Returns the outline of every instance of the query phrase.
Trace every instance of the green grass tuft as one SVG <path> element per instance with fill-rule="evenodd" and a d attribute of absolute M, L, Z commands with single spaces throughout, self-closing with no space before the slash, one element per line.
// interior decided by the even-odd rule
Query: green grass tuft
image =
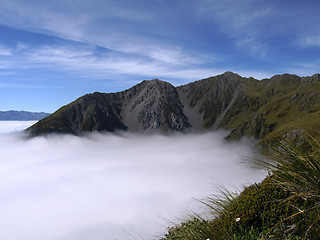
<path fill-rule="evenodd" d="M 297 146 L 286 140 L 279 141 L 267 155 L 267 161 L 263 161 L 259 160 L 259 164 L 264 166 L 270 171 L 270 175 L 261 183 L 252 185 L 246 188 L 239 196 L 235 196 L 225 191 L 219 196 L 215 195 L 202 202 L 207 207 L 211 214 L 210 220 L 206 220 L 196 215 L 189 220 L 177 226 L 170 228 L 164 239 L 170 240 L 187 239 L 191 240 L 240 239 L 319 239 L 320 233 L 320 144 L 318 140 L 310 135 L 306 135 L 304 141 L 304 145 Z"/>

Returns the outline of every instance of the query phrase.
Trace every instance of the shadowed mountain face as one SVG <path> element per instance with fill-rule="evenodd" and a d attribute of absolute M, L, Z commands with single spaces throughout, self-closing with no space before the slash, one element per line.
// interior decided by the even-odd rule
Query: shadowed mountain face
<path fill-rule="evenodd" d="M 149 81 L 144 81 L 137 85 L 125 91 L 116 93 L 98 93 L 88 94 L 61 108 L 50 116 L 44 119 L 27 130 L 34 136 L 50 133 L 69 133 L 78 135 L 84 132 L 93 131 L 105 131 L 126 130 L 136 132 L 160 132 L 177 131 L 184 132 L 191 126 L 183 112 L 183 106 L 179 98 L 177 90 L 169 83 L 158 80 L 153 80 Z"/>
<path fill-rule="evenodd" d="M 123 99 L 122 104 L 122 109 L 121 114 L 123 123 L 127 126 L 129 131 L 144 131 L 151 132 L 158 131 L 162 132 L 173 131 L 178 131 L 182 132 L 191 126 L 183 112 L 183 106 L 179 98 L 176 88 L 169 83 L 158 80 L 152 80 L 150 81 L 145 81 L 122 93 L 120 93 Z"/>
<path fill-rule="evenodd" d="M 93 131 L 108 131 L 123 130 L 135 132 L 145 132 L 149 133 L 158 132 L 165 133 L 171 131 L 176 131 L 180 132 L 209 130 L 223 128 L 231 131 L 228 139 L 237 139 L 243 136 L 254 137 L 261 140 L 285 135 L 296 134 L 309 128 L 319 129 L 320 125 L 317 120 L 320 115 L 320 75 L 316 74 L 310 77 L 302 77 L 286 74 L 259 81 L 252 78 L 244 78 L 229 71 L 224 74 L 194 82 L 183 86 L 175 87 L 168 83 L 157 79 L 143 82 L 123 92 L 111 93 L 98 93 L 88 94 L 61 108 L 53 114 L 26 130 L 33 136 L 51 133 L 69 133 L 78 135 L 84 132 Z"/>

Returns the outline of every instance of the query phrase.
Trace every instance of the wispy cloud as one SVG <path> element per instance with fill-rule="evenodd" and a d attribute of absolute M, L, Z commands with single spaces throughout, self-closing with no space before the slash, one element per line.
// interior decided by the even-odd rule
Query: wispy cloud
<path fill-rule="evenodd" d="M 194 54 L 178 44 L 157 39 L 156 35 L 151 37 L 153 30 L 149 25 L 158 17 L 156 11 L 152 13 L 143 7 L 141 2 L 131 7 L 132 3 L 121 6 L 114 1 L 97 1 L 91 5 L 82 0 L 75 7 L 73 3 L 66 1 L 57 2 L 52 11 L 47 4 L 40 4 L 35 8 L 34 3 L 27 6 L 22 2 L 4 3 L 2 7 L 6 13 L 2 18 L 2 22 L 6 22 L 17 28 L 25 28 L 30 30 L 52 35 L 82 43 L 77 46 L 67 45 L 51 45 L 24 49 L 25 53 L 20 52 L 23 64 L 19 64 L 18 59 L 10 59 L 2 66 L 14 65 L 28 67 L 44 67 L 49 68 L 55 66 L 81 75 L 101 78 L 115 74 L 119 75 L 124 74 L 158 78 L 162 77 L 193 80 L 208 76 L 207 73 L 211 72 L 212 67 L 206 66 L 208 55 Z M 221 60 L 211 54 L 211 62 Z M 204 72 L 198 76 L 187 74 L 189 73 Z M 102 48 L 102 53 L 98 54 L 96 47 Z M 139 34 L 139 28 L 143 28 L 142 34 Z"/>
<path fill-rule="evenodd" d="M 294 65 L 293 66 L 289 66 L 286 68 L 286 72 L 296 74 L 300 76 L 308 76 L 312 75 L 316 73 L 320 73 L 319 67 L 320 63 L 320 58 L 316 59 L 318 60 L 315 60 L 307 62 L 298 62 Z"/>
<path fill-rule="evenodd" d="M 253 55 L 260 58 L 266 55 L 269 47 L 265 40 L 270 33 L 270 29 L 266 29 L 264 28 L 272 16 L 274 7 L 272 3 L 261 1 L 244 0 L 240 2 L 239 1 L 227 1 L 202 1 L 197 4 L 196 13 L 199 18 L 203 18 L 214 26 L 217 26 L 221 32 L 233 39 L 234 45 L 239 48 L 249 51 Z"/>
<path fill-rule="evenodd" d="M 153 30 L 149 26 L 157 14 L 151 12 L 140 3 L 132 5 L 129 0 L 126 4 L 121 5 L 112 0 L 106 1 L 95 1 L 94 4 L 89 4 L 85 1 L 80 1 L 76 6 L 73 2 L 63 1 L 59 1 L 53 5 L 53 12 L 49 4 L 42 4 L 37 1 L 30 4 L 20 1 L 2 3 L 2 9 L 5 14 L 0 17 L 1 22 L 17 28 L 21 28 L 52 35 L 71 40 L 104 47 L 114 51 L 141 56 L 149 57 L 159 61 L 170 63 L 200 61 L 195 59 L 183 51 L 180 46 L 163 41 L 159 41 L 156 36 L 152 38 L 150 35 Z M 144 30 L 139 34 L 141 26 Z"/>
<path fill-rule="evenodd" d="M 305 34 L 300 37 L 300 41 L 299 41 L 302 46 L 307 46 L 320 47 L 320 33 L 317 33 L 312 35 L 310 34 Z"/>
<path fill-rule="evenodd" d="M 0 61 L 0 68 L 8 71 L 2 71 L 1 74 L 3 76 L 9 73 L 13 74 L 12 70 L 18 71 L 21 70 L 41 70 L 45 69 L 53 71 L 67 71 L 68 73 L 81 78 L 86 78 L 106 79 L 111 77 L 118 78 L 122 75 L 130 75 L 141 76 L 141 80 L 148 75 L 148 79 L 155 78 L 160 78 L 168 81 L 175 85 L 184 84 L 196 80 L 220 74 L 226 71 L 232 70 L 237 72 L 238 69 L 233 69 L 226 67 L 209 67 L 202 63 L 202 59 L 185 56 L 178 48 L 176 51 L 165 50 L 167 49 L 150 51 L 150 57 L 133 54 L 135 53 L 126 54 L 108 49 L 84 44 L 70 44 L 48 45 L 37 47 L 27 45 L 19 43 L 16 47 L 11 49 L 11 55 L 5 59 Z M 27 83 L 20 83 L 2 82 L 1 87 L 10 87 L 19 86 L 28 88 L 33 86 L 28 86 Z M 264 73 L 254 72 L 251 71 L 253 77 L 260 78 L 262 76 L 271 76 Z M 240 72 L 249 77 L 247 72 L 239 70 Z M 83 81 L 79 79 L 75 81 Z"/>
<path fill-rule="evenodd" d="M 319 4 L 314 1 L 310 4 L 296 1 L 290 5 L 282 1 L 248 0 L 240 1 L 233 0 L 169 1 L 125 0 L 121 1 L 111 0 L 74 1 L 68 0 L 46 1 L 36 0 L 27 2 L 22 0 L 8 1 L 0 1 L 0 28 L 1 32 L 0 49 L 0 70 L 2 86 L 14 86 L 6 80 L 12 74 L 11 79 L 20 79 L 20 86 L 44 83 L 51 87 L 57 86 L 56 81 L 59 81 L 61 88 L 64 84 L 62 79 L 77 81 L 77 89 L 82 90 L 74 94 L 81 94 L 92 90 L 105 91 L 122 90 L 131 86 L 140 79 L 161 78 L 175 84 L 185 83 L 229 71 L 240 73 L 253 73 L 252 77 L 270 76 L 292 69 L 300 63 L 318 62 L 319 30 L 315 22 L 319 22 L 320 17 L 317 11 Z M 312 45 L 314 52 L 307 52 L 302 56 L 302 51 L 309 51 Z M 120 89 L 113 87 L 122 81 Z M 70 92 L 76 88 L 64 88 Z"/>
<path fill-rule="evenodd" d="M 254 1 L 250 0 L 238 1 L 226 0 L 228 1 L 200 1 L 196 6 L 197 17 L 204 19 L 207 23 L 216 28 L 231 39 L 235 47 L 243 54 L 248 53 L 259 59 L 264 59 L 274 61 L 274 56 L 279 56 L 287 54 L 288 46 L 295 47 L 297 42 L 302 46 L 319 46 L 320 42 L 319 31 L 314 22 L 318 22 L 319 18 L 316 10 L 316 6 L 302 2 L 291 4 L 279 1 Z M 290 59 L 291 63 L 295 59 Z"/>
<path fill-rule="evenodd" d="M 204 77 L 212 76 L 216 71 L 212 71 L 212 68 L 206 68 L 201 65 L 201 60 L 184 56 L 179 50 L 171 52 L 167 50 L 154 52 L 152 57 L 140 56 L 133 54 L 125 54 L 107 49 L 97 51 L 97 47 L 78 44 L 76 45 L 51 45 L 39 47 L 18 46 L 13 50 L 14 54 L 5 60 L 0 61 L 1 68 L 6 69 L 35 69 L 39 68 L 58 69 L 62 69 L 79 76 L 88 76 L 100 78 L 104 78 L 113 74 L 141 75 L 148 76 L 155 78 L 159 78 L 163 77 L 167 78 L 195 80 Z"/>
<path fill-rule="evenodd" d="M 0 46 L 0 57 L 3 56 L 11 56 L 12 54 L 12 53 L 11 49 L 5 46 L 1 45 Z"/>

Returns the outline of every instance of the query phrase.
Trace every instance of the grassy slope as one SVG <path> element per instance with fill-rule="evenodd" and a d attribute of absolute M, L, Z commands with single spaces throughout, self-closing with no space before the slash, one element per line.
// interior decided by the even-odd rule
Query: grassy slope
<path fill-rule="evenodd" d="M 259 183 L 246 188 L 239 196 L 230 201 L 227 200 L 223 210 L 218 215 L 213 211 L 212 220 L 203 220 L 198 218 L 190 219 L 178 226 L 170 228 L 164 239 L 171 240 L 186 239 L 190 240 L 223 239 L 303 239 L 306 235 L 308 239 L 317 239 L 320 234 L 320 224 L 314 220 L 319 218 L 317 209 L 310 211 L 301 212 L 307 209 L 312 208 L 315 204 L 316 200 L 312 198 L 304 198 L 296 194 L 286 191 L 281 187 L 273 182 L 272 176 Z M 208 205 L 213 208 L 218 208 L 213 204 L 214 200 L 209 201 Z M 312 228 L 308 228 L 312 225 Z"/>
<path fill-rule="evenodd" d="M 217 120 L 224 111 L 228 109 L 221 121 L 217 127 L 233 130 L 228 139 L 238 139 L 244 136 L 272 141 L 287 132 L 297 129 L 306 129 L 311 127 L 318 128 L 319 126 L 313 117 L 306 117 L 311 114 L 315 117 L 320 110 L 320 82 L 316 80 L 312 82 L 294 75 L 287 74 L 281 75 L 277 75 L 270 79 L 259 81 L 252 78 L 244 78 L 236 74 L 230 73 L 226 73 L 218 76 L 198 81 L 181 87 L 186 92 L 190 107 L 197 107 L 199 112 L 203 114 L 203 129 L 210 129 L 214 127 Z M 228 110 L 229 105 L 232 99 L 236 94 L 236 100 Z"/>
<path fill-rule="evenodd" d="M 245 78 L 230 72 L 221 75 L 202 80 L 179 87 L 189 100 L 190 107 L 195 107 L 199 112 L 199 117 L 203 116 L 203 129 L 222 128 L 232 130 L 229 139 L 238 139 L 244 136 L 257 138 L 265 143 L 270 142 L 282 135 L 295 129 L 319 129 L 319 124 L 316 119 L 320 110 L 320 80 L 316 78 L 309 82 L 304 78 L 287 74 L 275 76 L 270 79 L 259 81 L 252 78 Z M 39 122 L 36 127 L 29 128 L 34 135 L 49 132 L 63 132 L 76 134 L 80 131 L 102 130 L 125 129 L 120 116 L 121 107 L 120 94 L 95 94 L 84 96 L 62 108 L 47 118 Z M 164 107 L 170 112 L 171 110 L 180 111 L 169 107 Z"/>
<path fill-rule="evenodd" d="M 67 105 L 60 108 L 55 113 L 40 121 L 26 130 L 32 136 L 44 135 L 50 133 L 65 133 L 77 135 L 85 131 L 113 131 L 116 129 L 127 129 L 119 119 L 119 113 L 121 109 L 119 101 L 119 95 L 111 93 L 112 94 L 105 94 L 96 92 L 94 93 L 85 95 Z"/>
<path fill-rule="evenodd" d="M 187 239 L 191 240 L 224 239 L 319 239 L 320 232 L 320 144 L 317 139 L 306 135 L 305 140 L 309 143 L 307 147 L 297 147 L 289 142 L 279 142 L 276 148 L 269 152 L 268 155 L 274 162 L 260 162 L 272 172 L 263 182 L 247 187 L 239 196 L 235 197 L 226 192 L 222 197 L 216 196 L 210 197 L 204 203 L 212 214 L 211 220 L 204 220 L 198 217 L 191 218 L 180 225 L 170 228 L 167 234 L 163 239 L 170 240 Z"/>
<path fill-rule="evenodd" d="M 255 106 L 248 104 L 243 108 L 241 113 L 230 112 L 229 120 L 225 123 L 228 128 L 240 129 L 238 133 L 249 136 L 255 136 L 257 129 L 257 123 L 265 125 L 269 130 L 259 139 L 262 146 L 271 146 L 277 150 L 281 144 L 276 140 L 286 136 L 293 144 L 288 146 L 294 148 L 293 154 L 289 151 L 282 152 L 280 156 L 276 156 L 276 151 L 269 156 L 279 162 L 274 173 L 261 183 L 248 187 L 237 197 L 232 199 L 228 197 L 223 199 L 216 196 L 211 196 L 205 204 L 212 213 L 212 219 L 204 220 L 196 216 L 177 226 L 171 227 L 164 239 L 170 240 L 187 239 L 193 240 L 222 239 L 320 239 L 320 198 L 318 192 L 320 188 L 320 171 L 320 148 L 317 140 L 320 136 L 320 82 L 301 83 L 301 79 L 293 75 L 284 75 L 260 82 L 249 79 L 242 79 L 242 85 L 245 91 L 247 102 L 254 101 L 259 106 L 256 111 L 252 113 L 250 107 Z M 302 149 L 295 149 L 295 143 L 299 141 L 310 144 L 303 136 L 306 131 L 310 132 L 316 139 L 312 146 L 300 145 Z M 312 182 L 308 185 L 308 176 L 315 176 L 315 180 L 311 178 Z M 278 166 L 289 166 L 279 170 Z M 309 158 L 305 165 L 300 163 Z M 251 114 L 251 124 L 247 119 Z M 257 121 L 252 121 L 252 117 L 258 119 Z M 289 164 L 292 158 L 295 160 Z"/>
<path fill-rule="evenodd" d="M 252 136 L 261 140 L 261 144 L 268 144 L 273 142 L 278 138 L 289 132 L 298 129 L 312 131 L 320 129 L 319 117 L 320 113 L 320 82 L 312 82 L 304 83 L 298 76 L 286 74 L 285 75 L 277 76 L 273 78 L 261 81 L 246 79 L 242 79 L 242 84 L 245 94 L 243 101 L 239 101 L 240 106 L 235 106 L 235 109 L 230 111 L 229 118 L 225 122 L 225 127 L 233 130 L 228 139 L 238 139 L 244 136 L 250 137 Z M 236 113 L 237 109 L 241 109 L 241 111 Z"/>

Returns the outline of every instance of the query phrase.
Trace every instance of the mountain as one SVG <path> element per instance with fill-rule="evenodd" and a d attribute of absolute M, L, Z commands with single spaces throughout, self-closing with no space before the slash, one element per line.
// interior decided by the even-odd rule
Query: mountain
<path fill-rule="evenodd" d="M 176 88 L 166 82 L 155 79 L 150 81 L 144 81 L 137 85 L 125 91 L 116 93 L 98 93 L 88 94 L 61 108 L 53 114 L 42 120 L 27 130 L 33 135 L 39 135 L 49 133 L 69 133 L 77 135 L 89 131 L 107 131 L 124 130 L 140 132 L 166 132 L 170 130 L 175 131 L 184 131 L 189 127 L 191 127 L 183 113 L 183 106 L 180 101 Z"/>
<path fill-rule="evenodd" d="M 125 91 L 114 93 L 98 93 L 88 94 L 61 108 L 55 112 L 26 130 L 33 136 L 51 133 L 69 133 L 78 135 L 84 132 L 93 131 L 109 131 L 122 130 L 136 132 L 160 132 L 165 133 L 169 131 L 187 132 L 192 131 L 204 131 L 218 129 L 226 129 L 230 131 L 228 139 L 238 139 L 244 136 L 253 137 L 262 141 L 268 141 L 280 136 L 295 137 L 301 135 L 303 131 L 310 129 L 320 129 L 319 119 L 320 115 L 320 75 L 316 74 L 310 77 L 300 77 L 288 74 L 278 75 L 260 81 L 253 78 L 245 78 L 231 72 L 226 73 L 177 87 L 173 86 L 169 83 L 156 79 L 142 82 Z"/>
<path fill-rule="evenodd" d="M 0 111 L 0 120 L 15 120 L 22 121 L 35 120 L 39 120 L 44 118 L 48 116 L 49 114 L 50 113 L 38 112 L 34 112 L 20 111 L 16 111 L 12 110 L 10 111 Z"/>

